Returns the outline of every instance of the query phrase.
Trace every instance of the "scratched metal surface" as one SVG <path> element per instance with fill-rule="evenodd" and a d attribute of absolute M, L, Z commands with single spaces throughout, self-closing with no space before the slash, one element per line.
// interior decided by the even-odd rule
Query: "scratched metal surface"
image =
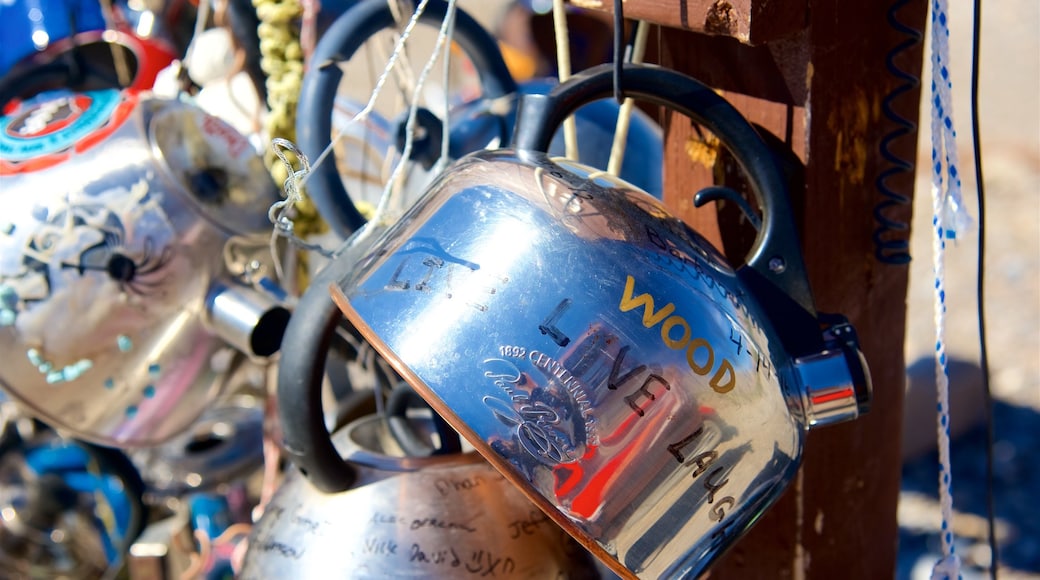
<path fill-rule="evenodd" d="M 451 578 L 474 577 L 518 579 L 565 578 L 592 580 L 600 576 L 589 555 L 474 452 L 409 458 L 395 445 L 384 422 L 373 415 L 353 422 L 336 433 L 334 442 L 354 468 L 357 478 L 350 489 L 330 495 L 314 488 L 300 472 L 292 470 L 252 530 L 240 580 L 271 578 Z"/>
<path fill-rule="evenodd" d="M 532 160 L 530 166 L 502 161 L 511 154 L 498 152 L 468 158 L 403 220 L 342 285 L 348 317 L 369 327 L 415 376 L 413 385 L 469 427 L 516 480 L 554 505 L 605 552 L 642 577 L 698 574 L 714 553 L 726 547 L 773 500 L 798 461 L 802 432 L 797 417 L 787 411 L 790 377 L 782 376 L 788 368 L 758 307 L 710 245 L 683 238 L 696 235 L 662 218 L 648 196 L 619 201 L 627 192 L 584 181 L 576 185 Z M 636 451 L 642 459 L 638 469 L 624 469 Z M 624 389 L 628 396 L 609 396 L 614 389 Z M 645 377 L 644 369 L 661 369 Z"/>

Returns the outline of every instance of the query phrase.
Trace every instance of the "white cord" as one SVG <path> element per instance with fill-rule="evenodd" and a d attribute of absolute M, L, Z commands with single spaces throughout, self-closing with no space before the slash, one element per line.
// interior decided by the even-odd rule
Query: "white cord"
<path fill-rule="evenodd" d="M 110 42 L 109 46 L 118 80 L 121 88 L 125 88 L 130 86 L 133 80 L 131 76 L 128 62 L 124 53 L 116 43 Z M 101 0 L 102 14 L 106 29 L 109 30 L 116 30 L 115 16 L 112 4 L 112 0 Z"/>
<path fill-rule="evenodd" d="M 187 47 L 186 46 L 184 61 L 189 69 L 194 63 L 192 62 L 198 38 L 202 35 L 206 28 L 208 22 L 211 0 L 199 0 L 192 36 Z"/>
<path fill-rule="evenodd" d="M 569 45 L 569 34 L 567 25 L 565 0 L 553 0 L 553 16 L 555 36 L 557 51 L 557 65 L 559 79 L 561 83 L 569 79 L 571 75 L 571 63 Z M 573 114 L 563 122 L 566 158 L 577 161 L 579 157 L 577 138 L 576 122 Z"/>
<path fill-rule="evenodd" d="M 946 350 L 945 327 L 946 306 L 945 281 L 945 258 L 946 240 L 956 238 L 956 232 L 969 222 L 961 198 L 961 182 L 957 167 L 956 133 L 954 129 L 950 78 L 948 13 L 946 0 L 933 0 L 931 23 L 931 113 L 933 229 L 933 268 L 935 280 L 934 314 L 936 334 L 935 353 L 937 400 L 937 430 L 939 461 L 939 488 L 943 558 L 933 567 L 932 580 L 956 580 L 960 578 L 961 563 L 955 547 L 952 527 L 953 517 L 952 478 L 950 455 L 950 424 L 948 360 Z"/>
<path fill-rule="evenodd" d="M 401 35 L 397 40 L 393 51 L 377 81 L 369 100 L 363 109 L 345 123 L 347 125 L 365 119 L 371 113 L 387 79 L 400 58 L 406 42 L 430 0 L 421 0 Z M 347 133 L 341 129 L 333 138 L 330 143 L 315 160 L 310 167 L 315 168 L 321 165 L 329 155 L 341 137 Z M 300 187 L 304 186 L 312 173 L 307 173 L 299 183 Z"/>
<path fill-rule="evenodd" d="M 452 106 L 450 94 L 451 80 L 451 62 L 452 42 L 445 42 L 443 49 L 443 56 L 444 60 L 442 81 L 443 85 L 443 101 L 442 136 L 440 156 L 435 166 L 435 171 L 440 172 L 444 170 L 451 161 L 450 154 L 450 144 L 451 130 L 450 115 Z M 447 25 L 447 38 L 453 38 L 454 32 L 454 12 L 446 14 L 446 21 L 450 21 Z"/>
<path fill-rule="evenodd" d="M 397 182 L 409 160 L 413 144 L 415 124 L 419 102 L 422 96 L 422 89 L 435 64 L 438 60 L 449 36 L 449 32 L 453 30 L 453 26 L 456 7 L 456 0 L 448 0 L 445 18 L 442 22 L 433 51 L 420 74 L 413 92 L 406 127 L 406 135 L 405 142 L 399 161 L 385 187 L 376 210 L 373 220 L 378 223 L 396 219 L 397 215 L 401 209 L 396 202 L 401 197 L 400 193 L 401 187 Z M 448 131 L 450 127 L 444 126 L 444 132 Z"/>
<path fill-rule="evenodd" d="M 305 154 L 290 141 L 283 138 L 274 138 L 271 142 L 272 150 L 286 168 L 288 175 L 282 187 L 287 197 L 276 202 L 269 208 L 268 217 L 274 226 L 270 240 L 270 250 L 277 278 L 281 280 L 285 279 L 284 270 L 278 255 L 276 242 L 279 237 L 286 238 L 299 247 L 307 251 L 313 251 L 325 257 L 331 257 L 332 253 L 319 245 L 308 243 L 295 235 L 293 222 L 286 214 L 303 198 L 300 189 L 303 181 L 312 169 Z M 292 152 L 301 164 L 300 170 L 295 170 L 283 151 L 285 150 Z"/>
<path fill-rule="evenodd" d="M 621 173 L 632 112 L 634 105 L 634 98 L 625 98 L 620 108 L 617 121 L 614 137 L 607 168 L 608 173 L 617 176 Z M 639 20 L 636 25 L 635 37 L 631 62 L 638 64 L 643 62 L 650 25 L 645 21 Z"/>

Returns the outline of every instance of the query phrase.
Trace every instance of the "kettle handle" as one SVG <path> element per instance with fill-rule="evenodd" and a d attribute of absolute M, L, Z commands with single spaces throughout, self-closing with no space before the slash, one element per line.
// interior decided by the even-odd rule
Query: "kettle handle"
<path fill-rule="evenodd" d="M 283 438 L 282 446 L 297 468 L 316 488 L 326 493 L 337 493 L 351 488 L 356 480 L 356 470 L 336 450 L 327 428 L 322 397 L 322 388 L 327 356 L 338 325 L 345 319 L 328 291 L 329 285 L 347 276 L 357 265 L 357 255 L 335 258 L 318 273 L 301 297 L 285 331 L 277 373 L 277 410 Z M 402 381 L 391 392 L 391 399 L 387 403 L 388 426 L 398 443 L 411 454 L 420 455 L 454 453 L 462 450 L 458 436 L 439 414 L 433 413 L 434 425 L 441 443 L 441 448 L 421 450 L 419 441 L 404 418 L 409 399 L 423 401 Z M 376 412 L 375 399 L 379 395 L 354 390 L 343 398 L 333 430 L 356 418 Z"/>
<path fill-rule="evenodd" d="M 787 183 L 773 154 L 748 121 L 727 101 L 706 85 L 686 75 L 654 65 L 625 63 L 622 92 L 625 96 L 667 107 L 683 114 L 710 130 L 727 146 L 747 175 L 763 214 L 762 225 L 746 260 L 746 267 L 755 271 L 755 277 L 769 282 L 814 317 L 815 306 L 806 274 L 790 203 Z M 546 95 L 523 95 L 513 139 L 513 147 L 522 151 L 547 152 L 554 133 L 567 117 L 585 104 L 613 95 L 613 64 L 604 64 L 585 70 L 557 86 Z"/>
<path fill-rule="evenodd" d="M 432 409 L 424 399 L 405 381 L 401 381 L 390 393 L 386 405 L 387 425 L 391 434 L 406 455 L 420 457 L 458 453 L 462 451 L 460 436 L 439 413 Z M 407 411 L 413 402 L 421 407 L 431 411 L 433 427 L 439 441 L 439 446 L 435 447 L 418 434 L 407 415 Z"/>
<path fill-rule="evenodd" d="M 296 130 L 300 148 L 309 158 L 314 159 L 328 147 L 331 141 L 334 101 L 343 72 L 338 64 L 351 58 L 363 44 L 378 32 L 397 25 L 387 0 L 364 0 L 350 8 L 339 17 L 322 37 L 316 47 L 311 60 L 312 68 L 305 74 L 299 99 Z M 479 74 L 485 98 L 496 99 L 516 92 L 517 86 L 502 56 L 496 41 L 478 22 L 460 9 L 456 9 L 453 40 L 461 47 Z M 322 217 L 336 233 L 345 239 L 365 223 L 346 190 L 334 163 L 323 163 L 311 169 L 313 174 L 308 181 L 308 194 Z M 428 1 L 419 21 L 425 24 L 439 26 L 447 14 L 448 2 Z M 419 0 L 412 0 L 414 6 Z"/>
<path fill-rule="evenodd" d="M 356 479 L 356 472 L 340 455 L 334 446 L 327 429 L 321 395 L 327 355 L 342 315 L 328 292 L 328 285 L 349 273 L 356 266 L 353 259 L 333 259 L 314 278 L 300 299 L 285 330 L 277 373 L 277 409 L 283 436 L 283 448 L 300 471 L 316 487 L 327 494 L 349 489 Z"/>

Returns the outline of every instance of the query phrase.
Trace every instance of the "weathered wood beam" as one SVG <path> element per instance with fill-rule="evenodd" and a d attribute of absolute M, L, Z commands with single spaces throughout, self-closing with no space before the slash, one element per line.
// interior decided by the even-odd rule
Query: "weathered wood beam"
<path fill-rule="evenodd" d="M 892 15 L 911 29 L 924 30 L 927 4 L 924 0 L 896 0 L 891 16 L 889 3 L 813 0 L 789 13 L 779 9 L 793 4 L 748 1 L 743 3 L 685 2 L 677 5 L 656 0 L 627 0 L 626 17 L 647 19 L 663 26 L 651 39 L 652 61 L 689 74 L 719 88 L 747 116 L 786 144 L 805 165 L 803 196 L 797 202 L 806 264 L 820 311 L 845 313 L 857 328 L 874 380 L 874 410 L 855 422 L 810 432 L 800 478 L 776 506 L 710 571 L 711 578 L 833 578 L 876 579 L 895 575 L 898 527 L 896 517 L 901 462 L 900 438 L 905 370 L 904 347 L 908 266 L 883 264 L 874 255 L 875 208 L 884 200 L 875 180 L 894 165 L 880 153 L 883 141 L 891 137 L 889 152 L 912 163 L 916 154 L 916 129 L 906 130 L 892 114 L 917 121 L 921 89 L 905 84 L 888 65 L 893 64 L 916 78 L 921 73 L 923 46 L 888 20 Z M 665 202 L 732 257 L 739 257 L 749 235 L 737 212 L 727 208 L 692 208 L 693 183 L 734 179 L 723 155 L 683 117 L 665 113 L 659 116 L 666 129 Z M 914 188 L 913 171 L 895 173 L 885 182 L 891 191 L 911 200 Z M 710 28 L 707 23 L 723 3 L 737 15 L 726 30 Z M 755 34 L 754 16 L 774 10 L 784 13 L 768 32 Z M 909 224 L 911 209 L 909 203 L 885 209 L 886 217 Z M 890 52 L 905 42 L 909 45 L 889 61 Z"/>

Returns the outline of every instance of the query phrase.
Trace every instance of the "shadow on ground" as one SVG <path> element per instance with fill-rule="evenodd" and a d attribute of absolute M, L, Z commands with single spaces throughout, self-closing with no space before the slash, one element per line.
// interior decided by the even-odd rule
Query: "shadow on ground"
<path fill-rule="evenodd" d="M 1040 462 L 1040 414 L 1032 409 L 997 401 L 994 408 L 995 435 L 994 466 L 995 509 L 999 539 L 999 561 L 1003 578 L 1040 578 Z M 985 470 L 986 432 L 984 426 L 977 426 L 956 439 L 951 446 L 954 509 L 956 513 L 953 524 L 957 550 L 964 561 L 964 580 L 988 577 L 989 551 L 987 547 L 986 523 L 987 503 Z M 938 493 L 938 453 L 933 451 L 904 464 L 900 512 L 900 542 L 897 579 L 916 580 L 929 577 L 932 566 L 941 556 Z M 904 503 L 914 503 L 933 516 L 924 518 L 905 517 Z"/>

